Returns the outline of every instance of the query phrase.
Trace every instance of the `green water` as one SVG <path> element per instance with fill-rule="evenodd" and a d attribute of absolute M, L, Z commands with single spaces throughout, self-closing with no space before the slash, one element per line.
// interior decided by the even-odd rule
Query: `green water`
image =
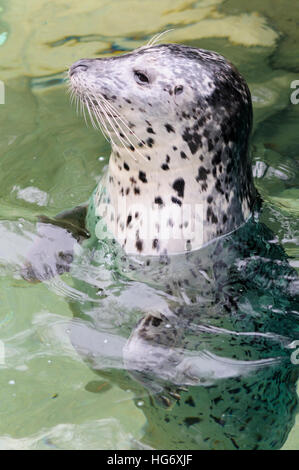
<path fill-rule="evenodd" d="M 252 142 L 253 168 L 257 186 L 264 200 L 262 219 L 273 231 L 289 257 L 290 266 L 299 269 L 298 235 L 299 159 L 298 131 L 299 105 L 291 104 L 291 82 L 299 79 L 298 36 L 299 6 L 292 0 L 253 2 L 230 0 L 206 0 L 195 2 L 179 0 L 131 0 L 71 2 L 28 0 L 0 1 L 0 79 L 5 83 L 5 104 L 0 104 L 0 240 L 0 336 L 2 343 L 0 369 L 0 448 L 21 448 L 122 449 L 143 447 L 142 440 L 146 419 L 140 407 L 133 402 L 133 391 L 97 375 L 83 360 L 68 337 L 73 317 L 71 301 L 80 299 L 80 292 L 72 285 L 70 273 L 55 281 L 32 284 L 23 280 L 19 273 L 23 258 L 33 240 L 36 218 L 40 213 L 52 217 L 62 210 L 73 207 L 87 200 L 96 184 L 109 156 L 109 146 L 101 135 L 88 128 L 70 105 L 63 81 L 63 73 L 72 62 L 82 57 L 94 57 L 133 49 L 143 44 L 156 33 L 173 27 L 166 40 L 216 50 L 232 61 L 247 79 L 253 96 L 254 112 L 254 130 Z M 298 419 L 283 448 L 299 449 Z M 115 337 L 117 346 L 122 347 L 122 338 L 129 334 L 126 330 L 123 335 Z M 111 312 L 117 311 L 111 302 Z"/>

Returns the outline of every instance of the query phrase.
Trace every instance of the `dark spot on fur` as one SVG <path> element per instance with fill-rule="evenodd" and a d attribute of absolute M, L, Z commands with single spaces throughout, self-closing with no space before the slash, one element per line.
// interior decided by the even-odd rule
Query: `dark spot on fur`
<path fill-rule="evenodd" d="M 181 151 L 180 154 L 182 159 L 187 159 L 188 158 L 186 154 L 184 153 L 186 152 Z"/>
<path fill-rule="evenodd" d="M 182 204 L 182 202 L 178 199 L 176 197 L 172 196 L 171 198 L 172 202 L 179 205 L 180 207 Z"/>
<path fill-rule="evenodd" d="M 207 175 L 211 172 L 208 170 L 206 170 L 202 165 L 198 170 L 198 177 L 197 175 L 196 180 L 197 182 L 201 181 L 205 181 L 207 179 Z"/>
<path fill-rule="evenodd" d="M 169 124 L 167 124 L 169 123 L 165 124 L 165 127 L 168 133 L 172 133 L 171 132 L 175 133 L 175 131 L 173 127 Z"/>
<path fill-rule="evenodd" d="M 173 187 L 174 190 L 177 191 L 179 197 L 184 197 L 185 182 L 183 178 L 179 178 L 175 180 L 172 187 Z"/>
<path fill-rule="evenodd" d="M 137 240 L 136 243 L 136 247 L 139 252 L 142 252 L 143 248 L 143 242 L 141 240 Z"/>
<path fill-rule="evenodd" d="M 186 401 L 185 399 L 185 403 L 192 407 L 195 407 L 195 403 L 191 395 L 190 395 Z"/>
<path fill-rule="evenodd" d="M 187 427 L 189 427 L 195 424 L 199 424 L 197 423 L 201 422 L 201 418 L 195 417 L 188 417 L 184 419 L 184 423 L 185 423 Z"/>
<path fill-rule="evenodd" d="M 163 204 L 163 201 L 161 197 L 159 197 L 159 196 L 155 198 L 154 202 L 160 206 L 164 205 Z"/>
<path fill-rule="evenodd" d="M 159 247 L 159 241 L 158 239 L 154 239 L 152 245 L 153 249 L 157 249 L 158 251 Z"/>
<path fill-rule="evenodd" d="M 215 185 L 216 190 L 220 193 L 223 194 L 224 194 L 224 191 L 223 191 L 221 186 L 221 182 L 218 178 Z"/>
<path fill-rule="evenodd" d="M 218 219 L 216 215 L 213 213 L 212 216 L 212 220 L 211 218 L 212 223 L 218 224 L 216 223 L 218 223 Z"/>
<path fill-rule="evenodd" d="M 219 152 L 218 150 L 212 159 L 212 164 L 214 165 L 218 165 L 221 161 L 221 152 L 219 149 Z"/>
<path fill-rule="evenodd" d="M 142 171 L 139 171 L 139 178 L 143 183 L 147 183 L 148 182 L 146 177 L 146 173 Z"/>
<path fill-rule="evenodd" d="M 207 220 L 212 222 L 213 223 L 218 223 L 218 219 L 216 215 L 214 213 L 210 205 L 207 210 Z"/>
<path fill-rule="evenodd" d="M 152 317 L 152 322 L 151 322 L 154 327 L 158 327 L 161 324 L 162 320 L 162 319 L 156 317 Z"/>
<path fill-rule="evenodd" d="M 200 133 L 199 135 L 196 131 L 190 129 L 190 127 L 186 127 L 182 136 L 183 140 L 186 141 L 193 156 L 193 154 L 195 154 L 199 147 L 202 147 L 201 137 Z"/>

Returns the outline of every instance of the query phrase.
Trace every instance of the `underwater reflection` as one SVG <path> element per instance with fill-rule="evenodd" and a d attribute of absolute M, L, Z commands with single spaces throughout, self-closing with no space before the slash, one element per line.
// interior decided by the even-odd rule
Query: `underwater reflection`
<path fill-rule="evenodd" d="M 31 281 L 45 281 L 55 293 L 68 299 L 74 315 L 69 334 L 73 346 L 95 372 L 126 390 L 134 391 L 136 405 L 143 411 L 147 420 L 143 443 L 157 449 L 280 449 L 294 423 L 297 402 L 296 385 L 299 369 L 294 360 L 294 347 L 299 339 L 297 279 L 295 271 L 288 264 L 286 255 L 269 230 L 262 224 L 252 219 L 234 233 L 216 240 L 200 250 L 183 255 L 167 257 L 126 257 L 116 244 L 108 240 L 95 243 L 88 238 L 80 245 L 84 237 L 74 226 L 62 227 L 65 222 L 44 220 L 37 225 L 27 223 L 20 227 L 12 222 L 1 224 L 0 231 L 17 237 L 19 250 L 2 247 L 1 264 L 7 266 L 22 267 L 21 276 Z M 68 271 L 67 278 L 60 275 Z"/>
<path fill-rule="evenodd" d="M 42 280 L 47 279 L 51 288 L 68 298 L 74 314 L 70 335 L 73 346 L 96 372 L 125 390 L 129 389 L 135 392 L 137 406 L 144 412 L 148 422 L 143 442 L 157 449 L 280 449 L 294 423 L 297 402 L 296 385 L 298 366 L 292 359 L 293 348 L 299 338 L 297 279 L 295 271 L 288 264 L 286 255 L 269 230 L 262 224 L 251 219 L 243 227 L 197 251 L 169 257 L 126 257 L 114 242 L 102 240 L 95 245 L 93 240 L 87 239 L 73 257 L 73 245 L 79 246 L 66 229 L 49 225 L 53 248 L 63 238 L 66 243 L 58 256 L 70 263 L 63 268 L 54 255 L 50 267 L 43 261 L 42 265 L 34 266 L 35 255 L 28 256 L 32 267 L 26 272 Z M 64 270 L 71 272 L 72 283 L 53 275 Z M 70 257 L 63 256 L 63 249 Z"/>

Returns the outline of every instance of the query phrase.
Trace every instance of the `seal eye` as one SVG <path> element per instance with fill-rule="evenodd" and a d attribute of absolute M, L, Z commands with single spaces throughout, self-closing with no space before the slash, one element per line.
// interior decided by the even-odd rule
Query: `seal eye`
<path fill-rule="evenodd" d="M 182 93 L 183 91 L 183 86 L 181 85 L 177 86 L 176 86 L 174 90 L 175 95 L 178 95 Z"/>
<path fill-rule="evenodd" d="M 143 72 L 135 71 L 134 72 L 134 76 L 137 83 L 142 84 L 149 83 L 149 79 L 148 78 Z"/>

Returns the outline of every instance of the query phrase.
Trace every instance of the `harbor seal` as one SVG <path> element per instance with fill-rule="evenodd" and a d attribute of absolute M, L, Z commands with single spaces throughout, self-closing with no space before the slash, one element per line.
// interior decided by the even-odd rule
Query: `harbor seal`
<path fill-rule="evenodd" d="M 286 255 L 269 229 L 258 221 L 259 198 L 253 184 L 248 148 L 252 119 L 251 95 L 244 80 L 232 64 L 216 53 L 173 43 L 142 48 L 127 54 L 106 59 L 81 59 L 68 70 L 72 94 L 93 122 L 110 139 L 112 150 L 108 167 L 90 200 L 87 211 L 82 206 L 51 219 L 43 218 L 41 244 L 29 274 L 42 280 L 69 270 L 73 287 L 59 285 L 59 292 L 70 293 L 70 304 L 75 317 L 69 329 L 72 344 L 96 372 L 120 387 L 134 392 L 136 404 L 143 412 L 148 422 L 142 442 L 158 449 L 280 449 L 293 425 L 297 401 L 296 388 L 299 367 L 291 361 L 292 346 L 299 340 L 298 313 L 298 298 L 291 287 L 297 275 L 288 263 Z M 45 248 L 45 232 L 50 224 L 51 228 Z"/>
<path fill-rule="evenodd" d="M 149 255 L 173 254 L 196 250 L 211 240 L 237 228 L 249 218 L 258 196 L 253 184 L 250 160 L 248 154 L 248 144 L 252 123 L 252 107 L 250 93 L 246 83 L 234 66 L 217 53 L 176 44 L 163 44 L 149 47 L 143 47 L 130 53 L 106 59 L 83 59 L 74 63 L 69 71 L 71 91 L 87 110 L 94 125 L 98 125 L 105 135 L 109 137 L 112 149 L 108 172 L 99 184 L 89 208 L 88 225 L 93 233 L 97 221 L 104 222 L 111 237 L 118 241 L 126 253 Z"/>
<path fill-rule="evenodd" d="M 137 404 L 144 412 L 148 425 L 144 441 L 155 448 L 182 449 L 267 449 L 280 448 L 292 426 L 297 399 L 295 389 L 298 371 L 289 358 L 289 345 L 297 336 L 294 300 L 289 287 L 295 276 L 282 249 L 273 242 L 273 234 L 258 221 L 259 196 L 254 186 L 248 149 L 252 122 L 252 102 L 247 84 L 233 65 L 218 53 L 176 44 L 162 44 L 143 48 L 117 57 L 79 60 L 69 70 L 71 92 L 93 123 L 110 140 L 112 149 L 108 168 L 90 200 L 86 220 L 90 236 L 90 247 L 97 241 L 97 250 L 92 249 L 92 264 L 113 273 L 110 294 L 98 301 L 98 292 L 104 292 L 95 276 L 88 301 L 78 307 L 75 316 L 84 320 L 83 328 L 74 324 L 71 341 L 96 370 L 121 386 L 135 391 Z M 128 339 L 119 352 L 114 336 L 106 333 L 115 323 L 113 311 L 119 325 L 126 325 L 134 311 L 139 311 L 139 322 L 125 335 Z M 103 345 L 102 320 L 105 320 L 105 344 L 111 343 L 110 349 Z M 81 273 L 80 263 L 72 272 Z M 121 367 L 115 365 L 117 357 L 121 358 Z M 87 326 L 86 317 L 91 319 L 91 328 Z"/>

